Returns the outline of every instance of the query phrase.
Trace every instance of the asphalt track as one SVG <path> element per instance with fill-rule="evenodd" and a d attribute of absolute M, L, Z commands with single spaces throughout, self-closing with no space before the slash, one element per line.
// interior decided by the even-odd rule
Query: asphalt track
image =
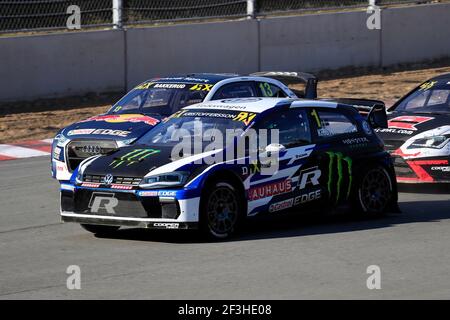
<path fill-rule="evenodd" d="M 450 194 L 400 194 L 401 214 L 390 214 L 384 218 L 365 220 L 339 216 L 325 217 L 305 216 L 297 218 L 280 217 L 258 220 L 243 233 L 231 241 L 218 243 L 202 243 L 194 234 L 174 232 L 154 232 L 132 229 L 120 231 L 116 238 L 97 238 L 81 229 L 77 224 L 60 224 L 58 213 L 58 183 L 49 177 L 49 158 L 34 158 L 21 160 L 0 162 L 0 299 L 110 299 L 317 299 L 432 299 L 450 299 Z M 66 286 L 66 270 L 69 265 L 78 265 L 81 269 L 81 290 L 68 290 Z M 368 265 L 378 265 L 381 269 L 381 290 L 369 290 L 366 285 Z"/>

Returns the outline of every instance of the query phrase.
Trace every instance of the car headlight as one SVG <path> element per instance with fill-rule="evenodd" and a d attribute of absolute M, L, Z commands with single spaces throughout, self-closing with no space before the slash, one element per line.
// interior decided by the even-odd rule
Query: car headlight
<path fill-rule="evenodd" d="M 189 172 L 172 172 L 145 177 L 144 177 L 140 184 L 140 187 L 146 189 L 156 188 L 163 187 L 175 187 L 184 185 L 187 180 L 189 176 Z"/>
<path fill-rule="evenodd" d="M 408 149 L 419 148 L 430 148 L 439 149 L 445 146 L 448 142 L 450 138 L 450 135 L 437 135 L 439 136 L 434 136 L 426 137 L 414 140 L 408 147 Z"/>

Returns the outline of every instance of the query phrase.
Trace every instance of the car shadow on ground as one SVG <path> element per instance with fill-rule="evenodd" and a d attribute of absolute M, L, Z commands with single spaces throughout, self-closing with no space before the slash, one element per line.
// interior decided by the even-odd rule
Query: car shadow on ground
<path fill-rule="evenodd" d="M 400 203 L 401 213 L 389 213 L 385 216 L 372 218 L 362 217 L 347 213 L 333 215 L 317 213 L 308 213 L 300 214 L 293 212 L 276 215 L 269 215 L 253 218 L 248 221 L 241 232 L 225 242 L 242 241 L 306 236 L 323 234 L 340 233 L 385 228 L 391 227 L 396 225 L 412 223 L 429 222 L 450 219 L 450 200 L 439 200 L 437 201 L 417 201 Z M 122 229 L 109 236 L 100 236 L 104 238 L 109 238 L 119 240 L 128 240 L 173 243 L 208 243 L 207 239 L 202 238 L 199 233 L 192 230 L 187 231 L 179 230 L 156 230 L 134 229 Z"/>

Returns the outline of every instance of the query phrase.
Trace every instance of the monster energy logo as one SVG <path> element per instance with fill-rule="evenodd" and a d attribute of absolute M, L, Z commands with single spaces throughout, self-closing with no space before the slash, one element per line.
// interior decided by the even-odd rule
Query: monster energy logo
<path fill-rule="evenodd" d="M 336 186 L 336 191 L 335 202 L 336 204 L 340 201 L 343 194 L 344 179 L 346 179 L 344 173 L 346 171 L 348 176 L 347 181 L 347 188 L 345 191 L 345 199 L 348 199 L 350 196 L 353 178 L 352 173 L 352 159 L 349 157 L 344 157 L 342 153 L 328 152 L 327 153 L 329 157 L 328 178 L 328 190 L 330 198 L 333 198 L 333 186 Z M 337 183 L 335 176 L 337 172 Z"/>
<path fill-rule="evenodd" d="M 143 160 L 149 156 L 160 152 L 160 150 L 152 149 L 136 149 L 116 159 L 109 164 L 114 168 L 118 167 L 124 163 L 127 163 L 127 166 L 134 164 Z"/>

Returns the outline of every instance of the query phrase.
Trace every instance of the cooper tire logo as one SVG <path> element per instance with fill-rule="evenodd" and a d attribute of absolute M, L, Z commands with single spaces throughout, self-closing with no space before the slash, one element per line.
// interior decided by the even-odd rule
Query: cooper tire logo
<path fill-rule="evenodd" d="M 118 204 L 118 199 L 114 197 L 114 194 L 108 193 L 93 192 L 88 206 L 89 207 L 91 212 L 93 213 L 97 213 L 101 210 L 105 211 L 109 214 L 115 214 L 115 210 L 114 209 Z"/>
<path fill-rule="evenodd" d="M 328 184 L 327 184 L 330 200 L 334 200 L 336 204 L 341 200 L 345 191 L 345 199 L 348 199 L 350 196 L 353 179 L 353 174 L 352 170 L 353 162 L 350 157 L 344 157 L 342 153 L 326 152 L 329 158 L 328 169 Z M 346 190 L 343 189 L 344 185 L 344 180 L 348 180 L 346 182 L 347 186 Z"/>

